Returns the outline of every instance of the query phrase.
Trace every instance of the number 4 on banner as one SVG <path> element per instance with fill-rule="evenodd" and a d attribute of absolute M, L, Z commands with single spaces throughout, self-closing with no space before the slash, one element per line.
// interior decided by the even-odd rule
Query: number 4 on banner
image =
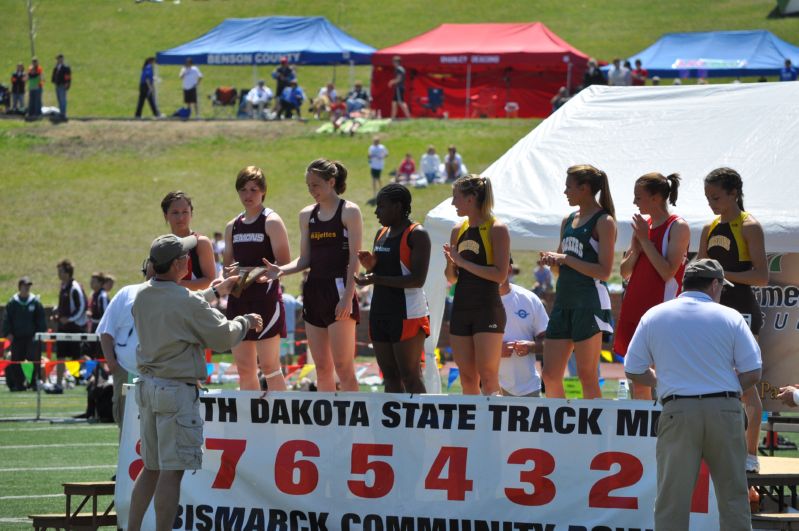
<path fill-rule="evenodd" d="M 465 493 L 473 490 L 473 481 L 466 478 L 467 452 L 467 447 L 445 447 L 441 448 L 425 479 L 425 488 L 429 490 L 443 490 L 447 492 L 447 500 L 465 501 Z M 441 476 L 446 465 L 448 469 L 446 478 Z"/>

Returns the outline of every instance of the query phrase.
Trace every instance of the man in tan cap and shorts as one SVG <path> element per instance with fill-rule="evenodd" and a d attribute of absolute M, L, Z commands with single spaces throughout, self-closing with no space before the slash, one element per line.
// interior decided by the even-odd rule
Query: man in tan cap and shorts
<path fill-rule="evenodd" d="M 127 530 L 138 531 L 149 503 L 154 498 L 157 531 L 171 530 L 177 511 L 180 494 L 180 485 L 184 471 L 200 469 L 202 464 L 203 422 L 199 412 L 199 382 L 207 378 L 204 348 L 225 352 L 241 341 L 249 329 L 261 330 L 263 323 L 260 315 L 246 314 L 229 321 L 208 302 L 228 294 L 239 278 L 233 275 L 203 291 L 192 292 L 176 283 L 186 274 L 189 252 L 198 244 L 195 235 L 182 238 L 171 234 L 157 237 L 152 244 L 149 258 L 156 276 L 146 283 L 137 294 L 132 310 L 135 326 L 139 336 L 137 367 L 141 376 L 136 385 L 135 396 L 140 415 L 141 451 L 144 468 L 134 484 Z"/>

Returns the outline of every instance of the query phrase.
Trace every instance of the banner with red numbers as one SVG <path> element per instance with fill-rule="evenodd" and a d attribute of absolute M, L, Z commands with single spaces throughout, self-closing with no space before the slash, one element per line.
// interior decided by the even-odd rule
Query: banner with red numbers
<path fill-rule="evenodd" d="M 202 470 L 184 474 L 175 529 L 202 530 L 482 531 L 595 531 L 652 529 L 656 488 L 655 433 L 660 407 L 641 401 L 531 399 L 434 395 L 411 396 L 375 393 L 215 392 L 200 396 L 205 440 Z M 126 528 L 133 481 L 141 469 L 137 408 L 131 391 L 128 396 L 117 475 L 116 505 L 121 527 Z M 703 466 L 692 500 L 691 530 L 718 528 L 718 516 L 711 482 Z M 152 507 L 143 528 L 154 528 Z"/>

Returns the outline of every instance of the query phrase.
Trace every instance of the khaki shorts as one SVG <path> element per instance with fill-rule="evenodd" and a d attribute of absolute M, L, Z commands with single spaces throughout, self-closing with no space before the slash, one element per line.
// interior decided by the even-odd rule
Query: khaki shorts
<path fill-rule="evenodd" d="M 199 470 L 202 466 L 203 422 L 199 412 L 198 390 L 196 386 L 174 381 L 155 378 L 140 378 L 135 387 L 135 400 L 139 407 L 140 417 L 141 454 L 145 467 L 150 470 Z"/>

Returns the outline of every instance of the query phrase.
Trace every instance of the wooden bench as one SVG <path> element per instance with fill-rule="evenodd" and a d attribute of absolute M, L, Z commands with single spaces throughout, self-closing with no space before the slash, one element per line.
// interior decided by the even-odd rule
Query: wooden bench
<path fill-rule="evenodd" d="M 38 531 L 44 531 L 48 529 L 83 530 L 95 530 L 101 527 L 117 525 L 117 516 L 113 510 L 114 504 L 113 498 L 102 512 L 98 512 L 98 496 L 113 496 L 115 489 L 115 481 L 106 481 L 104 482 L 72 482 L 63 484 L 66 497 L 65 512 L 60 514 L 42 514 L 29 516 L 33 522 L 33 527 Z M 83 496 L 83 500 L 78 505 L 76 509 L 72 509 L 72 496 Z M 80 513 L 84 508 L 91 500 L 91 512 Z"/>
<path fill-rule="evenodd" d="M 776 448 L 776 441 L 773 437 L 773 433 L 799 433 L 799 417 L 795 416 L 769 415 L 766 422 L 761 423 L 761 430 L 766 432 L 768 444 L 766 446 L 769 456 L 773 456 Z M 764 450 L 761 446 L 761 452 Z"/>
<path fill-rule="evenodd" d="M 770 457 L 760 456 L 760 473 L 746 473 L 749 486 L 755 486 L 762 497 L 771 497 L 778 505 L 778 512 L 786 511 L 786 490 L 790 497 L 790 504 L 793 508 L 797 508 L 797 487 L 799 483 L 799 459 L 783 457 Z"/>
<path fill-rule="evenodd" d="M 780 530 L 784 531 L 799 530 L 799 513 L 756 513 L 752 515 L 752 524 L 753 528 L 759 529 Z"/>

